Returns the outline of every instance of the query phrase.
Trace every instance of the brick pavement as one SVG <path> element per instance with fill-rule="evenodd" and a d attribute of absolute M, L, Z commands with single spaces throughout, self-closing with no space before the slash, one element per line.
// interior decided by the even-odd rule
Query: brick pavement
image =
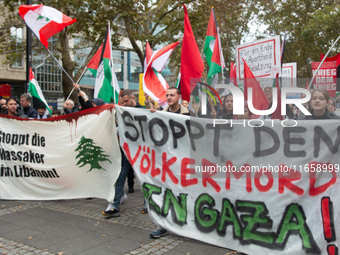
<path fill-rule="evenodd" d="M 169 234 L 159 239 L 151 239 L 148 234 L 157 227 L 146 214 L 141 214 L 143 203 L 143 195 L 136 185 L 134 194 L 127 194 L 128 198 L 121 206 L 121 217 L 113 218 L 106 218 L 101 214 L 108 204 L 106 200 L 98 199 L 83 199 L 48 201 L 16 201 L 0 200 L 0 254 L 23 254 L 27 255 L 32 254 L 48 255 L 53 254 L 63 255 L 74 254 L 91 255 L 122 254 L 236 254 L 240 253 L 214 246 L 188 238 L 181 237 L 173 234 Z"/>

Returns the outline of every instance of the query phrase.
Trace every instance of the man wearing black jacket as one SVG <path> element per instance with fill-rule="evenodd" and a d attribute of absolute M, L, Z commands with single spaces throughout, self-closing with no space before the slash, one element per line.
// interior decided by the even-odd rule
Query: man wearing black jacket
<path fill-rule="evenodd" d="M 38 113 L 34 108 L 30 107 L 31 100 L 32 98 L 29 94 L 25 93 L 21 95 L 20 100 L 20 105 L 23 107 L 25 115 L 29 118 L 37 119 Z"/>
<path fill-rule="evenodd" d="M 77 107 L 75 105 L 73 101 L 74 100 L 69 99 L 65 102 L 64 102 L 63 106 L 64 110 L 64 114 L 68 114 L 77 112 L 79 111 Z"/>
<path fill-rule="evenodd" d="M 133 169 L 131 165 L 123 151 L 121 149 L 122 157 L 122 164 L 121 171 L 116 183 L 115 191 L 115 195 L 114 202 L 109 204 L 107 208 L 103 213 L 104 216 L 111 217 L 119 217 L 120 215 L 119 207 L 122 196 L 124 192 L 124 185 L 126 177 L 129 175 L 128 181 L 129 191 L 130 193 L 133 192 L 133 187 L 134 183 L 133 178 L 134 174 Z M 141 108 L 142 106 L 138 103 L 136 103 L 134 95 L 132 90 L 127 89 L 122 92 L 120 100 L 122 106 Z"/>

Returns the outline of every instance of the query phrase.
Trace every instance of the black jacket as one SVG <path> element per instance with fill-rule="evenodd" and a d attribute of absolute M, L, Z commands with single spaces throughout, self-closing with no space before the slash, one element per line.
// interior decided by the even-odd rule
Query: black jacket
<path fill-rule="evenodd" d="M 24 108 L 24 114 L 29 118 L 37 119 L 38 114 L 37 110 L 36 110 L 33 108 L 29 106 L 26 108 Z"/>
<path fill-rule="evenodd" d="M 68 108 L 64 108 L 64 114 L 68 114 L 78 112 L 79 111 L 77 107 L 75 105 L 70 111 Z"/>

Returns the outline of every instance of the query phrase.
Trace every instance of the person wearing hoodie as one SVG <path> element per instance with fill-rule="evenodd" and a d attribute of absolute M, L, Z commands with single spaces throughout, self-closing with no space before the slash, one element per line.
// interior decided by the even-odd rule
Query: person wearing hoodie
<path fill-rule="evenodd" d="M 299 120 L 307 120 L 326 119 L 340 119 L 340 117 L 338 116 L 331 115 L 328 110 L 329 102 L 330 97 L 327 91 L 322 89 L 317 89 L 313 91 L 311 95 L 311 99 L 309 105 L 309 112 L 313 115 L 304 115 L 299 118 Z"/>
<path fill-rule="evenodd" d="M 38 114 L 37 119 L 46 119 L 51 117 L 51 115 L 50 115 L 48 110 L 46 109 L 46 105 L 41 101 L 39 100 L 37 104 L 37 108 Z"/>

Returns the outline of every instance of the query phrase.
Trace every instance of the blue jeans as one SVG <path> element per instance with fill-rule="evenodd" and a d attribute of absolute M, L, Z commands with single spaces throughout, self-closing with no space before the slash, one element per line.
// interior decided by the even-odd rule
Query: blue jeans
<path fill-rule="evenodd" d="M 113 206 L 112 208 L 115 209 L 119 209 L 119 207 L 122 194 L 123 196 L 124 190 L 124 186 L 127 175 L 130 168 L 132 168 L 131 164 L 130 163 L 126 157 L 123 151 L 121 151 L 122 155 L 122 158 L 121 171 L 116 183 L 115 190 L 115 196 Z"/>

